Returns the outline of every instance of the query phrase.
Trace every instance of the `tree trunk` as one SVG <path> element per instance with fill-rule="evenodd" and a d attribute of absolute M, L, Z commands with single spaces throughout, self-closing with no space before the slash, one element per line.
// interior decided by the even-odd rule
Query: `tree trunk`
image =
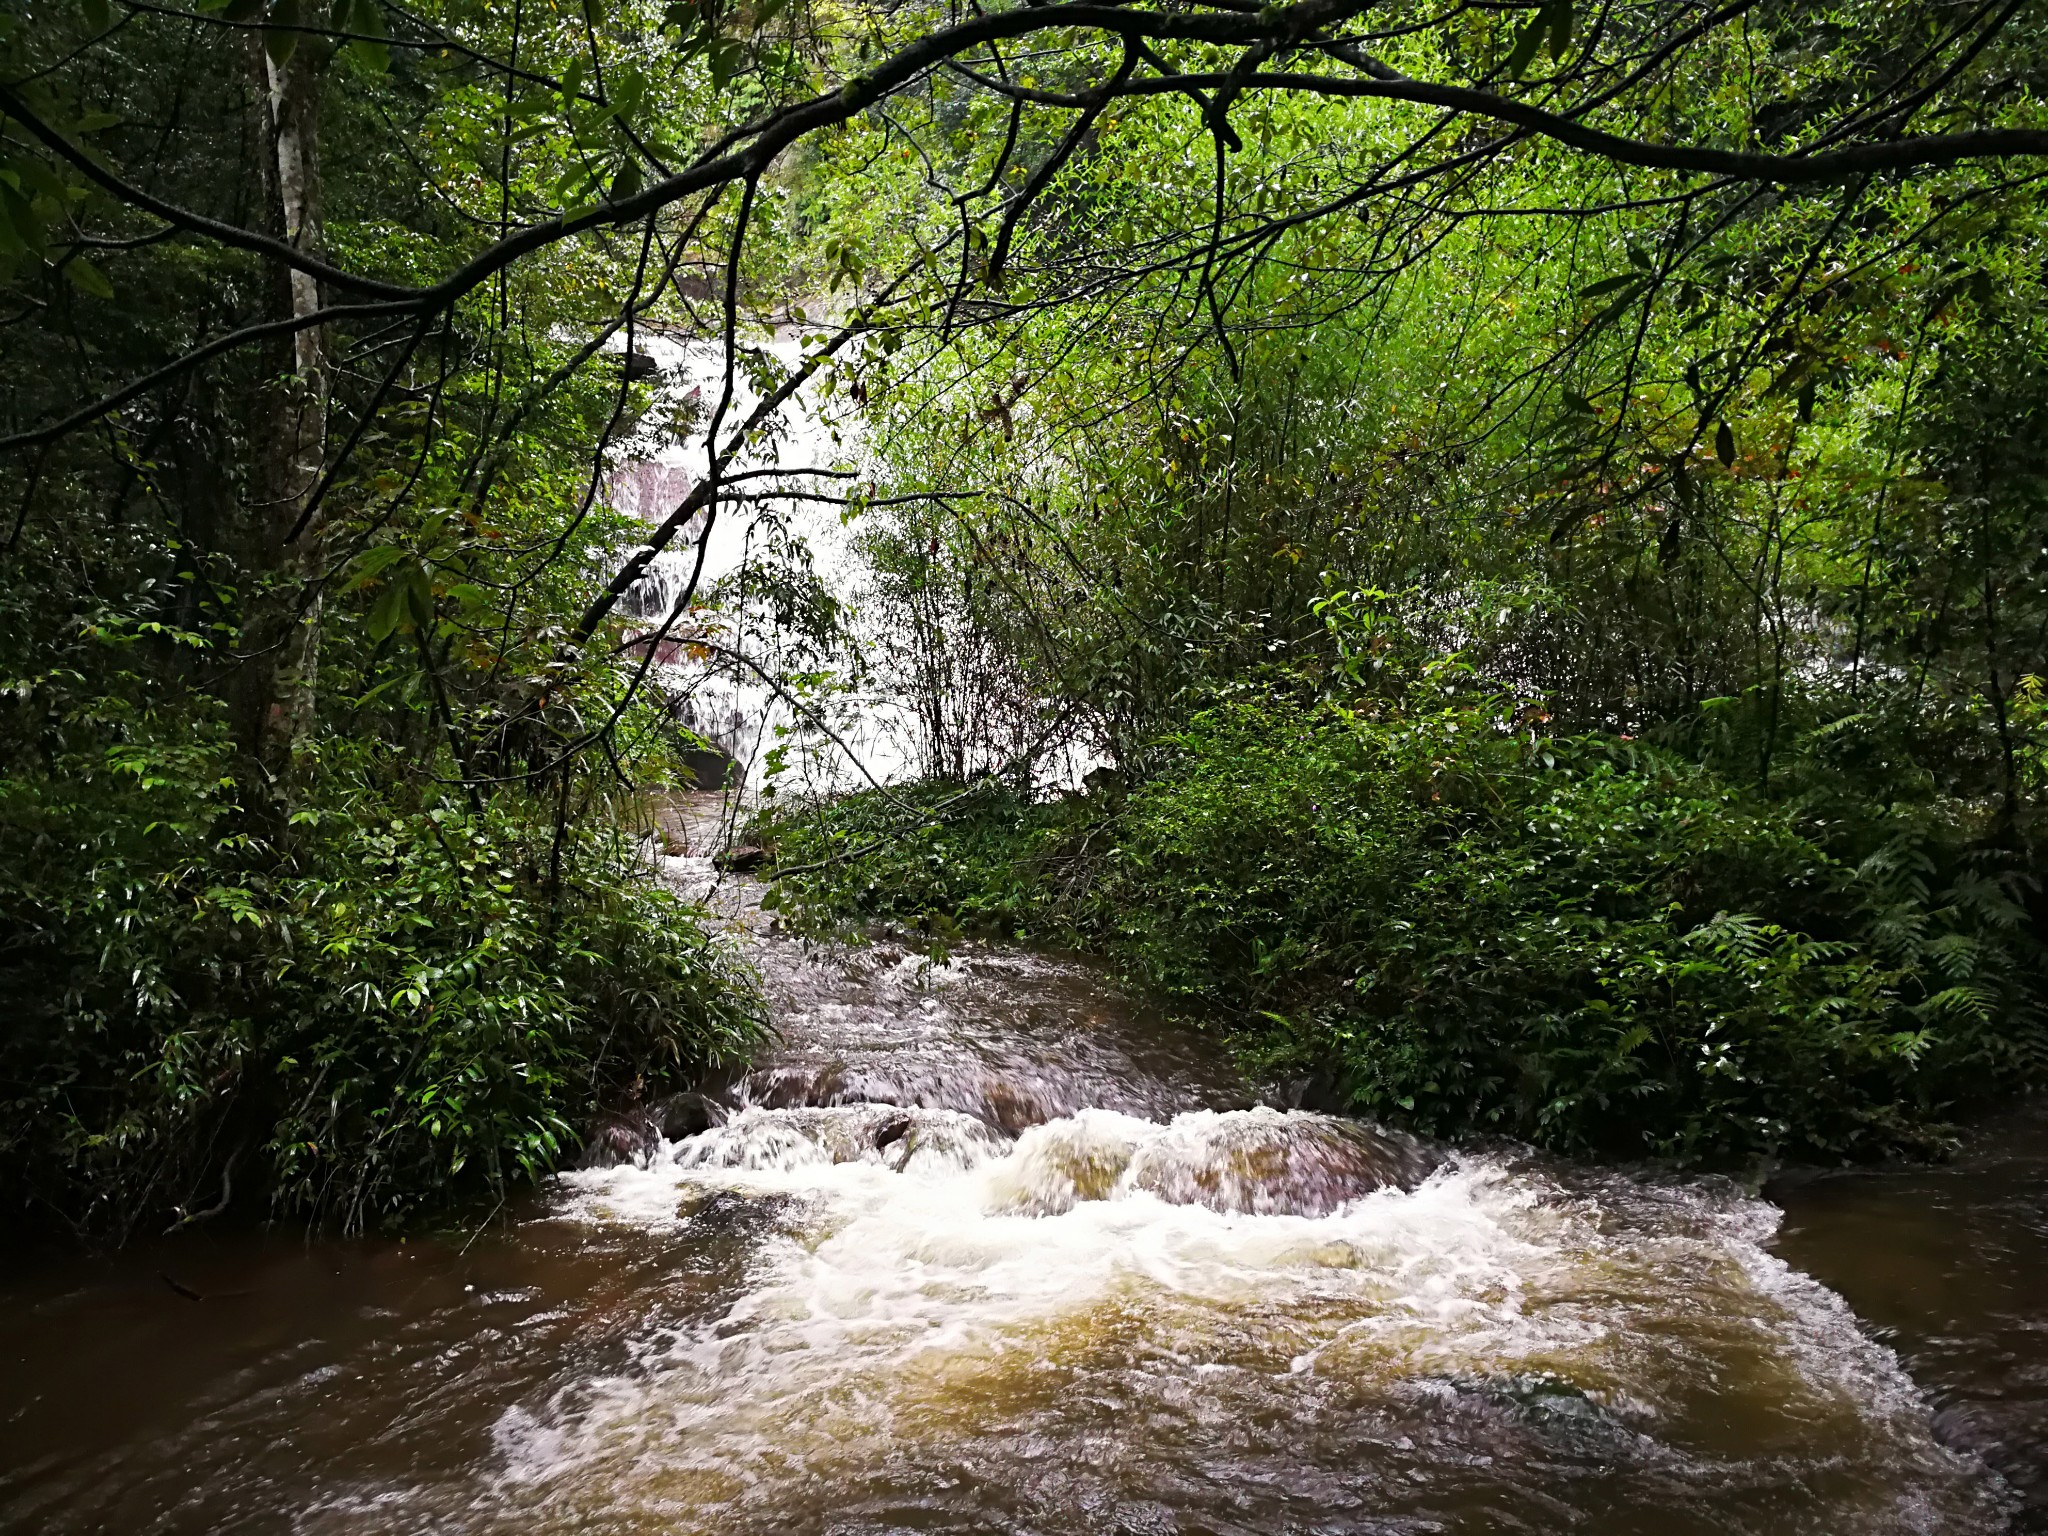
<path fill-rule="evenodd" d="M 314 715 L 325 568 L 325 517 L 309 507 L 323 470 L 328 414 L 328 371 L 324 328 L 307 327 L 273 349 L 253 413 L 247 562 L 251 580 L 245 614 L 239 717 L 243 746 L 275 798 L 287 802 L 310 740 Z M 269 219 L 274 231 L 302 250 L 317 251 L 321 244 L 318 161 L 319 101 L 325 54 L 310 37 L 279 59 L 259 36 L 252 44 L 261 168 Z M 321 307 L 318 282 L 303 272 L 280 268 L 271 273 L 270 309 L 277 318 L 303 318 Z"/>

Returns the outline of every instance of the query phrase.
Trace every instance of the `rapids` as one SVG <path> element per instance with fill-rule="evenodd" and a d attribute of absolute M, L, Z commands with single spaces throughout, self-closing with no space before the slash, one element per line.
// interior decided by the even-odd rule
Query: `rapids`
<path fill-rule="evenodd" d="M 1946 1443 L 1916 1382 L 1838 1296 L 1775 1252 L 1780 1208 L 1727 1182 L 1572 1166 L 1510 1146 L 1449 1149 L 1260 1099 L 1211 1040 L 1151 1015 L 1081 961 L 968 945 L 942 968 L 885 947 L 821 953 L 755 934 L 783 1039 L 696 1133 L 648 1140 L 629 1162 L 567 1173 L 511 1220 L 439 1241 L 306 1244 L 209 1234 L 99 1270 L 77 1264 L 10 1283 L 0 1343 L 8 1387 L 0 1524 L 19 1530 L 450 1533 L 1323 1532 L 1987 1533 L 2012 1529 L 2014 1493 L 1967 1445 Z"/>

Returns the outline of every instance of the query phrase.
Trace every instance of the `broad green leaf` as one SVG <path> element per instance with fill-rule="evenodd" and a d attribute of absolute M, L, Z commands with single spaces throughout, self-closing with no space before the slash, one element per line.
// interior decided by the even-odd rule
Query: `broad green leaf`
<path fill-rule="evenodd" d="M 360 34 L 347 44 L 348 51 L 358 64 L 376 74 L 386 73 L 390 65 L 390 49 L 387 41 L 388 31 L 383 7 L 374 0 L 342 0 L 337 6 L 337 29 Z M 347 6 L 347 25 L 343 24 L 338 15 Z"/>
<path fill-rule="evenodd" d="M 1507 61 L 1506 68 L 1511 77 L 1519 79 L 1534 59 L 1542 43 L 1549 24 L 1549 10 L 1541 11 L 1524 26 Z"/>
<path fill-rule="evenodd" d="M 1609 277 L 1591 284 L 1580 290 L 1579 297 L 1586 299 L 1598 297 L 1627 288 L 1639 287 L 1644 281 L 1640 273 L 1630 272 Z"/>
<path fill-rule="evenodd" d="M 1573 0 L 1550 0 L 1543 14 L 1548 36 L 1548 50 L 1553 60 L 1562 58 L 1569 45 L 1573 26 Z"/>
<path fill-rule="evenodd" d="M 26 252 L 39 253 L 45 244 L 46 232 L 44 222 L 34 209 L 31 199 L 11 186 L 0 185 L 0 225 L 5 225 Z"/>
<path fill-rule="evenodd" d="M 382 592 L 368 615 L 367 626 L 371 639 L 379 643 L 386 639 L 396 630 L 403 615 L 406 603 L 405 588 L 402 583 L 393 583 Z"/>
<path fill-rule="evenodd" d="M 1731 427 L 1725 420 L 1720 423 L 1716 436 L 1716 450 L 1717 456 L 1724 467 L 1732 467 L 1736 454 L 1736 441 Z"/>
<path fill-rule="evenodd" d="M 714 88 L 722 90 L 739 71 L 743 64 L 746 50 L 743 42 L 737 38 L 717 37 L 710 42 L 705 52 Z"/>
<path fill-rule="evenodd" d="M 16 200 L 11 192 L 4 188 L 0 188 L 0 256 L 12 257 L 27 254 L 31 247 L 17 231 L 11 212 L 11 207 Z"/>
<path fill-rule="evenodd" d="M 408 556 L 409 552 L 403 545 L 387 544 L 375 546 L 367 550 L 354 561 L 352 567 L 353 579 L 359 583 L 366 583 Z"/>
<path fill-rule="evenodd" d="M 65 275 L 72 285 L 84 293 L 103 300 L 111 300 L 114 296 L 114 288 L 100 269 L 82 256 L 74 256 L 64 264 Z"/>

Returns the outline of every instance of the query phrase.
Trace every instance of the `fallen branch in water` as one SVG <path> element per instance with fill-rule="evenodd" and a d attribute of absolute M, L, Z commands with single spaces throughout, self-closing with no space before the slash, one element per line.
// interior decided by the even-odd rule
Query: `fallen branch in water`
<path fill-rule="evenodd" d="M 243 1147 L 238 1145 L 228 1158 L 224 1166 L 220 1197 L 212 1207 L 196 1212 L 184 1212 L 163 1234 L 168 1236 L 191 1224 L 210 1219 L 224 1212 L 231 1200 L 233 1169 Z M 194 1294 L 193 1299 L 201 1299 Z"/>

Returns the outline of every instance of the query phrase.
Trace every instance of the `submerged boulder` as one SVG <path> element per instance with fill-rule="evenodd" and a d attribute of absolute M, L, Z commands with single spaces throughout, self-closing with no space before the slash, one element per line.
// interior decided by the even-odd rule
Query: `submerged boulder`
<path fill-rule="evenodd" d="M 666 1142 L 677 1142 L 723 1123 L 729 1113 L 725 1106 L 700 1092 L 681 1092 L 650 1103 L 634 1104 L 607 1112 L 592 1127 L 577 1166 L 588 1169 L 602 1169 L 629 1164 L 646 1167 Z"/>
<path fill-rule="evenodd" d="M 1138 1148 L 1128 1172 L 1132 1185 L 1175 1204 L 1197 1204 L 1232 1213 L 1322 1216 L 1357 1198 L 1383 1188 L 1412 1190 L 1442 1161 L 1413 1137 L 1368 1124 L 1317 1113 L 1260 1108 L 1244 1111 L 1179 1115 L 1162 1136 Z"/>
<path fill-rule="evenodd" d="M 645 1167 L 659 1143 L 658 1127 L 644 1109 L 636 1108 L 608 1113 L 594 1125 L 585 1142 L 578 1166 L 587 1169 L 605 1169 L 629 1164 Z"/>
<path fill-rule="evenodd" d="M 1020 1213 L 1056 1214 L 1084 1201 L 1123 1198 L 1140 1191 L 1172 1204 L 1198 1205 L 1227 1214 L 1322 1216 L 1380 1189 L 1414 1190 L 1442 1161 L 1441 1155 L 1411 1136 L 1366 1123 L 1302 1111 L 1260 1107 L 1248 1110 L 1188 1112 L 1163 1125 L 1102 1111 L 1088 1111 L 1029 1130 L 997 1177 L 997 1204 Z"/>

